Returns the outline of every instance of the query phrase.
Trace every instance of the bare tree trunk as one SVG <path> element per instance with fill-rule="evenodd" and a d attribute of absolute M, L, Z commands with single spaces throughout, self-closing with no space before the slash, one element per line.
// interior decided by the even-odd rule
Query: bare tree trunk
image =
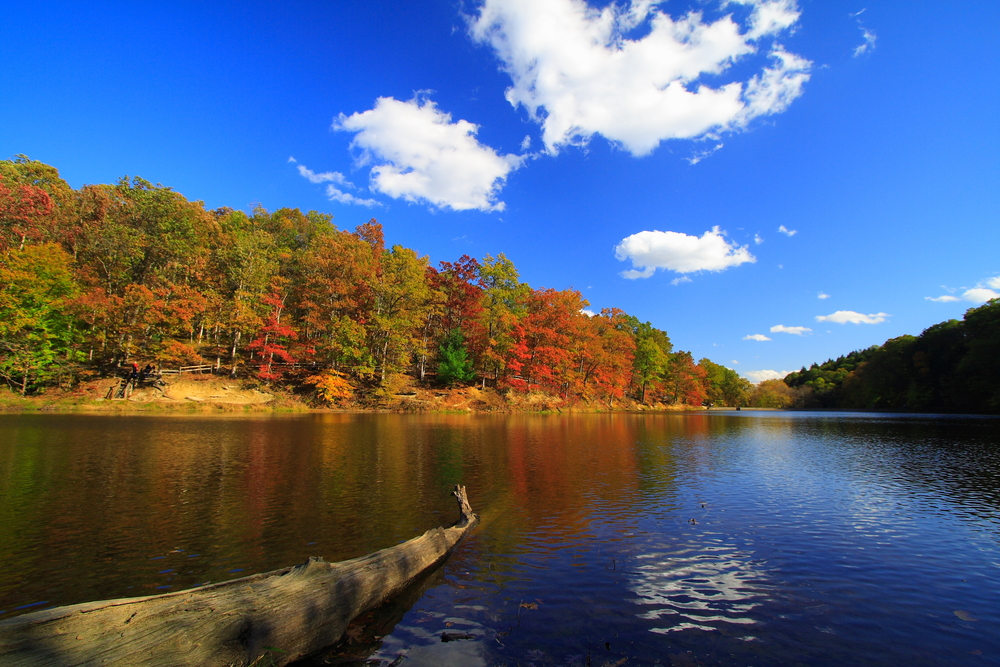
<path fill-rule="evenodd" d="M 235 377 L 236 373 L 236 352 L 239 341 L 242 333 L 238 330 L 234 333 L 232 346 L 231 351 L 231 377 Z"/>
<path fill-rule="evenodd" d="M 91 666 L 104 665 L 193 666 L 284 665 L 333 644 L 341 638 L 350 621 L 404 590 L 413 580 L 446 557 L 478 518 L 470 508 L 464 487 L 454 488 L 461 514 L 459 521 L 449 528 L 435 528 L 405 543 L 351 560 L 331 564 L 315 556 L 302 565 L 199 588 L 160 595 L 85 603 L 45 610 L 0 622 L 0 661 L 3 665 L 23 667 L 57 665 Z"/>

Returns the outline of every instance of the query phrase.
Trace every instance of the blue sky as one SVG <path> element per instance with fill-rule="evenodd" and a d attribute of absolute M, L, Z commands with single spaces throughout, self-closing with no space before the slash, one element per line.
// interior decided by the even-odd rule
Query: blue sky
<path fill-rule="evenodd" d="M 56 166 L 73 187 L 138 175 L 216 207 L 295 207 L 332 213 L 338 227 L 350 229 L 374 216 L 384 225 L 387 241 L 414 248 L 435 262 L 505 252 L 532 287 L 577 288 L 596 309 L 616 306 L 667 331 L 677 347 L 731 367 L 755 380 L 922 330 L 1000 293 L 1000 32 L 1000 5 L 994 2 L 794 1 L 585 3 L 580 0 L 391 1 L 123 5 L 119 3 L 13 3 L 5 12 L 0 50 L 0 156 L 23 154 Z"/>

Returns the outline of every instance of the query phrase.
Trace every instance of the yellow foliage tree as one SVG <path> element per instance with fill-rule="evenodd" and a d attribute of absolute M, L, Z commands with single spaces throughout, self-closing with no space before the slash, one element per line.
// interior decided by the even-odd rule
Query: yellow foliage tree
<path fill-rule="evenodd" d="M 353 388 L 351 384 L 344 374 L 335 370 L 329 370 L 322 373 L 308 377 L 305 382 L 316 387 L 318 395 L 325 401 L 332 404 L 340 400 L 352 398 L 353 394 Z"/>

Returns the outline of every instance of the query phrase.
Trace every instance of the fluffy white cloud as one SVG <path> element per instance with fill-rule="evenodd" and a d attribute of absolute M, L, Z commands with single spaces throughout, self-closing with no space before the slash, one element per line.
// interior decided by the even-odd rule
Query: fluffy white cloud
<path fill-rule="evenodd" d="M 943 303 L 954 302 L 960 301 L 961 300 L 957 297 L 949 295 L 943 295 L 939 297 L 925 297 L 926 300 Z"/>
<path fill-rule="evenodd" d="M 750 19 L 751 28 L 748 35 L 751 39 L 757 39 L 764 36 L 781 32 L 791 28 L 798 20 L 799 14 L 795 0 L 730 0 L 736 4 L 750 5 L 753 9 Z"/>
<path fill-rule="evenodd" d="M 819 292 L 817 296 L 818 299 L 823 300 L 830 298 L 830 295 L 823 292 Z"/>
<path fill-rule="evenodd" d="M 779 324 L 771 327 L 769 332 L 776 333 L 786 333 L 800 336 L 813 330 L 811 328 L 800 326 L 796 326 L 790 327 Z"/>
<path fill-rule="evenodd" d="M 469 19 L 472 39 L 492 46 L 513 84 L 505 94 L 511 105 L 524 107 L 543 128 L 542 140 L 548 152 L 555 153 L 564 145 L 585 144 L 595 133 L 620 144 L 636 156 L 650 153 L 662 140 L 699 137 L 742 129 L 754 118 L 783 111 L 801 93 L 812 63 L 781 48 L 772 38 L 790 29 L 800 17 L 794 0 L 740 0 L 721 2 L 725 8 L 733 4 L 750 5 L 749 16 L 741 23 L 731 14 L 710 23 L 694 11 L 676 19 L 660 11 L 655 0 L 636 0 L 623 4 L 612 3 L 599 10 L 582 0 L 484 0 L 477 15 Z M 734 64 L 762 51 L 767 53 L 771 62 L 750 78 L 715 84 Z M 630 39 L 630 33 L 640 27 L 645 36 Z M 766 38 L 773 40 L 767 46 L 760 42 Z"/>
<path fill-rule="evenodd" d="M 782 379 L 792 371 L 790 371 L 758 370 L 760 371 L 747 371 L 742 374 L 753 383 L 759 383 L 766 380 Z"/>
<path fill-rule="evenodd" d="M 625 279 L 648 278 L 658 269 L 664 269 L 683 274 L 705 270 L 710 271 L 720 271 L 729 267 L 756 260 L 747 247 L 728 243 L 721 229 L 717 226 L 698 237 L 677 232 L 643 231 L 625 238 L 615 247 L 615 257 L 621 261 L 630 259 L 634 268 L 621 274 Z"/>
<path fill-rule="evenodd" d="M 991 289 L 984 287 L 977 287 L 964 292 L 962 296 L 965 300 L 975 303 L 985 303 L 991 299 L 1000 298 L 1000 293 Z"/>
<path fill-rule="evenodd" d="M 816 320 L 822 322 L 831 322 L 841 324 L 851 323 L 856 324 L 877 324 L 885 321 L 889 314 L 881 312 L 867 315 L 853 311 L 842 310 L 825 316 L 816 316 Z"/>
<path fill-rule="evenodd" d="M 522 165 L 525 158 L 514 155 L 498 155 L 495 150 L 478 142 L 475 136 L 479 126 L 465 120 L 452 121 L 450 115 L 441 111 L 430 100 L 399 101 L 389 96 L 377 99 L 374 109 L 348 116 L 341 114 L 334 122 L 334 129 L 357 133 L 351 146 L 362 151 L 361 164 L 374 164 L 370 173 L 371 187 L 391 197 L 413 202 L 424 201 L 438 207 L 459 210 L 476 209 L 486 211 L 504 210 L 504 202 L 496 200 L 508 174 Z"/>
<path fill-rule="evenodd" d="M 966 290 L 962 295 L 962 298 L 973 303 L 985 303 L 993 299 L 1000 298 L 1000 292 L 996 291 L 1000 289 L 1000 275 L 978 283 L 974 288 Z"/>
<path fill-rule="evenodd" d="M 778 229 L 779 232 L 791 237 L 797 234 L 797 230 L 790 230 L 783 225 L 781 225 Z"/>
<path fill-rule="evenodd" d="M 772 339 L 762 334 L 751 334 L 753 335 L 748 335 L 743 338 L 743 340 L 766 341 L 770 341 Z"/>

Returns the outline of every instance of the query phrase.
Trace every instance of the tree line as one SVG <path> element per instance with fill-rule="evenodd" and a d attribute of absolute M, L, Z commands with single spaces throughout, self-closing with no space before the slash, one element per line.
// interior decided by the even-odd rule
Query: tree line
<path fill-rule="evenodd" d="M 961 320 L 952 319 L 929 327 L 918 336 L 906 335 L 888 340 L 883 345 L 857 351 L 789 374 L 781 381 L 770 381 L 760 385 L 758 392 L 778 407 L 794 406 L 978 413 L 1000 414 L 1000 299 L 995 299 L 983 305 L 969 309 Z"/>
<path fill-rule="evenodd" d="M 135 359 L 167 366 L 209 362 L 222 364 L 235 376 L 253 376 L 265 382 L 306 383 L 329 402 L 396 389 L 409 379 L 445 384 L 470 383 L 516 392 L 541 391 L 568 399 L 613 401 L 626 397 L 645 403 L 740 405 L 751 399 L 751 384 L 732 370 L 674 348 L 666 332 L 613 307 L 591 315 L 579 290 L 529 287 L 505 254 L 432 263 L 412 250 L 398 245 L 386 247 L 381 225 L 373 219 L 350 231 L 338 229 L 328 214 L 291 208 L 245 212 L 226 207 L 210 210 L 167 187 L 135 177 L 73 190 L 51 166 L 20 156 L 0 163 L 0 379 L 22 395 L 74 380 L 82 369 L 113 368 Z"/>

